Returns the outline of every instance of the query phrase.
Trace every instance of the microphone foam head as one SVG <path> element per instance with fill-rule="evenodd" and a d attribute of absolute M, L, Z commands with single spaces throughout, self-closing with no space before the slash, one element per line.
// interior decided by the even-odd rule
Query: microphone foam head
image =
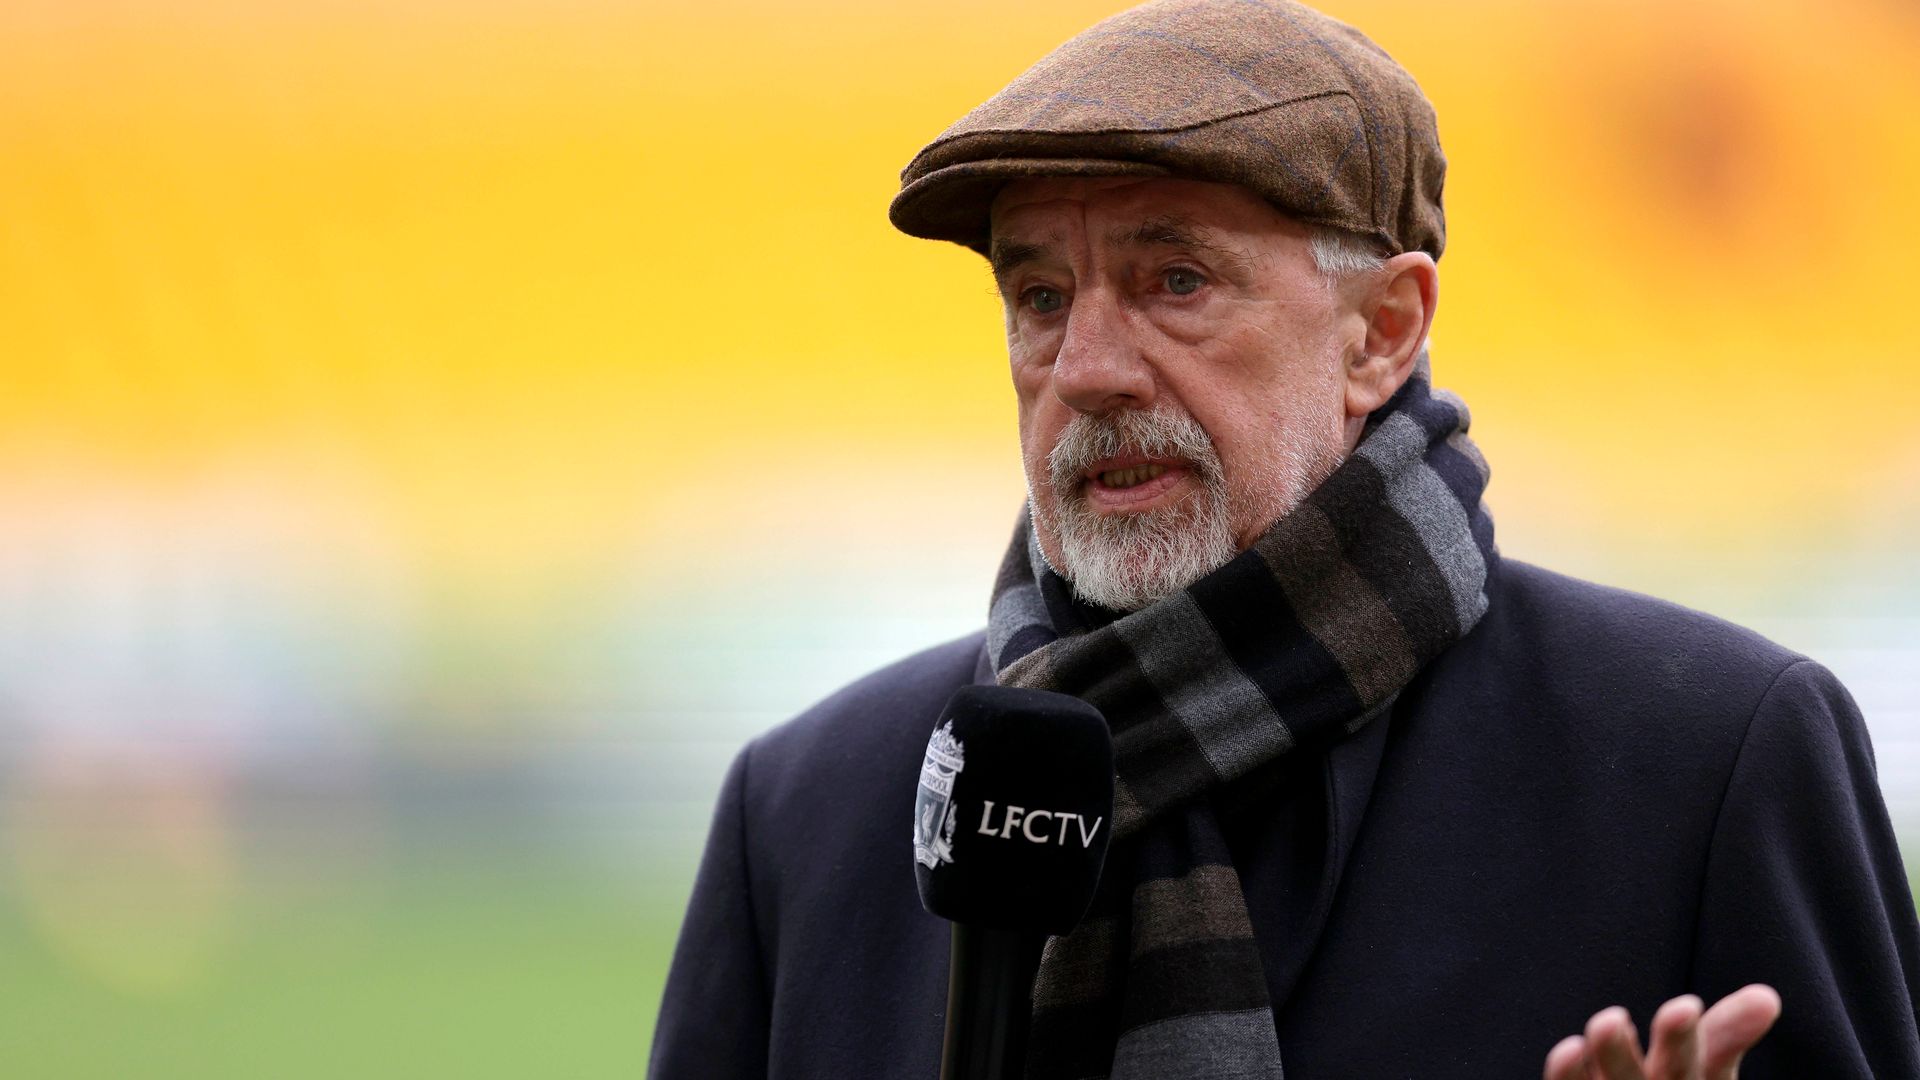
<path fill-rule="evenodd" d="M 1051 692 L 995 686 L 967 686 L 950 700 L 931 736 L 919 779 L 914 828 L 916 871 L 922 902 L 928 911 L 949 920 L 991 928 L 1065 934 L 1078 923 L 1094 896 L 1112 828 L 1114 777 L 1112 737 L 1099 710 L 1075 697 Z"/>

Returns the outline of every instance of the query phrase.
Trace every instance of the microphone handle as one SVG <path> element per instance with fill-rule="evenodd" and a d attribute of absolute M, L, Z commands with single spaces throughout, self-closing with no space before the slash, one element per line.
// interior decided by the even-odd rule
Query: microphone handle
<path fill-rule="evenodd" d="M 1031 995 L 1046 935 L 1035 932 L 990 929 L 957 922 L 952 924 L 949 988 L 941 1080 L 1023 1080 L 1032 1010 Z"/>

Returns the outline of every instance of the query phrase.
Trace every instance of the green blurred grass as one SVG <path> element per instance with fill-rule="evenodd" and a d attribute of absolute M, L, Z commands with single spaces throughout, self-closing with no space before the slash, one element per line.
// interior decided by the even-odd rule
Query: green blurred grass
<path fill-rule="evenodd" d="M 677 866 L 640 884 L 587 875 L 569 876 L 503 860 L 480 866 L 440 867 L 334 882 L 321 891 L 257 889 L 245 897 L 206 976 L 161 997 L 128 994 L 89 977 L 55 951 L 14 904 L 0 898 L 0 1075 L 38 1080 L 336 1080 L 340 1078 L 636 1078 L 642 1075 L 692 866 Z"/>
<path fill-rule="evenodd" d="M 679 886 L 632 887 L 597 879 L 527 878 L 504 866 L 337 883 L 317 896 L 251 894 L 235 912 L 217 956 L 201 978 L 164 995 L 140 995 L 110 988 L 66 961 L 14 904 L 0 908 L 0 1076 L 55 1080 L 398 1077 L 463 1078 L 604 1078 L 642 1076 L 685 889 Z"/>

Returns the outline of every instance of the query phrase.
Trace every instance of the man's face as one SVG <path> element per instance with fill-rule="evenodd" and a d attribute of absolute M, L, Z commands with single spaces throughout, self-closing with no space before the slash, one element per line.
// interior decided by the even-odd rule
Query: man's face
<path fill-rule="evenodd" d="M 1168 179 L 1050 178 L 1014 182 L 993 203 L 991 257 L 1005 306 L 1010 357 L 1035 529 L 1044 556 L 1087 598 L 1120 609 L 1135 609 L 1179 589 L 1247 547 L 1337 465 L 1348 447 L 1343 356 L 1365 333 L 1314 265 L 1307 230 L 1246 189 L 1230 185 Z"/>

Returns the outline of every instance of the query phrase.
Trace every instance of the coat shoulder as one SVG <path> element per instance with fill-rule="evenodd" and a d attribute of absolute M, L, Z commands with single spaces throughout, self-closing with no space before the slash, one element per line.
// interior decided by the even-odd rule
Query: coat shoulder
<path fill-rule="evenodd" d="M 1519 560 L 1501 560 L 1500 597 L 1510 607 L 1506 615 L 1523 622 L 1530 631 L 1551 637 L 1570 635 L 1590 640 L 1597 637 L 1618 648 L 1648 647 L 1665 649 L 1682 648 L 1705 651 L 1734 664 L 1749 664 L 1773 671 L 1806 657 L 1722 617 L 1633 590 L 1580 579 Z"/>
<path fill-rule="evenodd" d="M 1689 760 L 1712 772 L 1729 768 L 1751 721 L 1776 682 L 1795 665 L 1817 668 L 1803 655 L 1723 618 L 1630 590 L 1593 583 L 1512 559 L 1503 559 L 1489 584 L 1489 609 L 1476 627 L 1423 673 L 1430 701 L 1475 735 L 1505 745 L 1527 745 L 1622 766 Z"/>
<path fill-rule="evenodd" d="M 839 791 L 866 790 L 875 772 L 916 768 L 935 721 L 954 691 L 975 681 L 984 653 L 984 630 L 923 650 L 863 676 L 757 738 L 748 748 L 752 788 L 779 801 L 784 796 L 835 790 L 843 781 L 854 784 Z"/>
<path fill-rule="evenodd" d="M 1508 671 L 1541 683 L 1558 683 L 1597 702 L 1622 693 L 1630 700 L 1663 699 L 1668 713 L 1676 706 L 1747 717 L 1773 682 L 1788 668 L 1808 657 L 1724 618 L 1631 590 L 1590 582 L 1516 560 L 1503 559 L 1485 623 L 1489 644 L 1509 655 Z"/>

